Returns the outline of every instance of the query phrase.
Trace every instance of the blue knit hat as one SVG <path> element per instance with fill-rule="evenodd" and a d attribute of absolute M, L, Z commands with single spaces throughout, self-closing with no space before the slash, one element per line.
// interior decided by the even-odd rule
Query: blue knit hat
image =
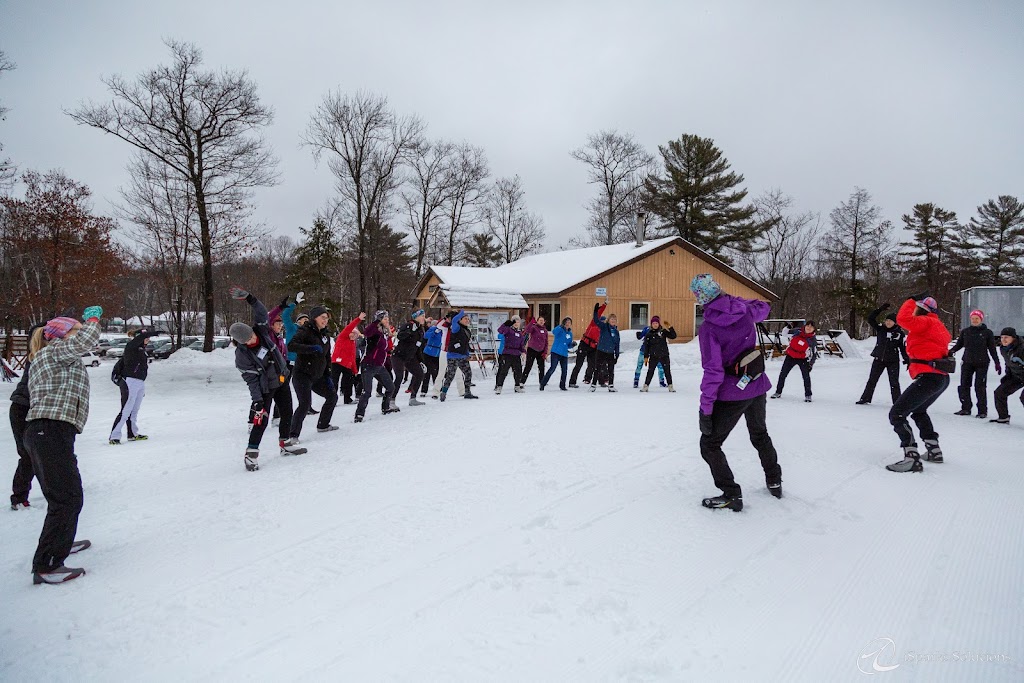
<path fill-rule="evenodd" d="M 414 319 L 420 316 L 425 315 L 425 313 L 424 309 L 420 308 L 413 312 L 410 316 L 411 319 Z"/>
<path fill-rule="evenodd" d="M 706 305 L 718 297 L 722 291 L 720 286 L 713 278 L 712 274 L 706 273 L 695 276 L 690 284 L 690 290 L 694 295 L 699 305 Z"/>

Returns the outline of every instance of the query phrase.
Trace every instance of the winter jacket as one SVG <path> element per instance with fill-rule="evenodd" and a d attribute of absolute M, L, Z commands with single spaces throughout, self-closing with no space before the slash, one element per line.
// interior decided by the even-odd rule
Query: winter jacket
<path fill-rule="evenodd" d="M 706 415 L 712 415 L 715 401 L 739 401 L 757 397 L 767 393 L 772 387 L 766 373 L 753 380 L 742 390 L 736 386 L 740 378 L 726 374 L 725 367 L 736 362 L 745 351 L 757 347 L 759 341 L 755 324 L 766 319 L 770 312 L 770 305 L 762 301 L 745 299 L 723 293 L 703 308 L 704 318 L 698 334 L 703 374 L 701 385 L 700 412 Z"/>
<path fill-rule="evenodd" d="M 528 348 L 546 355 L 548 351 L 548 330 L 543 326 L 537 323 L 536 320 L 532 320 L 525 328 L 525 332 L 528 337 Z"/>
<path fill-rule="evenodd" d="M 899 326 L 895 324 L 891 329 L 883 323 L 877 322 L 877 318 L 885 310 L 884 307 L 875 310 L 867 318 L 876 335 L 876 344 L 871 353 L 872 357 L 883 361 L 888 364 L 898 363 L 901 357 L 906 362 L 910 362 L 904 345 L 905 334 Z"/>
<path fill-rule="evenodd" d="M 469 327 L 460 323 L 466 314 L 464 310 L 460 310 L 452 319 L 450 328 L 448 333 L 446 350 L 448 359 L 464 359 L 469 357 L 470 351 L 470 336 Z"/>
<path fill-rule="evenodd" d="M 29 377 L 30 408 L 26 420 L 48 419 L 67 422 L 75 426 L 77 432 L 81 433 L 88 419 L 90 391 L 89 377 L 82 362 L 82 354 L 90 351 L 99 339 L 100 331 L 98 322 L 86 322 L 75 335 L 53 340 L 36 354 Z"/>
<path fill-rule="evenodd" d="M 1024 344 L 1018 338 L 1014 343 L 1009 346 L 1001 346 L 1000 350 L 1005 361 L 1007 374 L 1003 377 L 1011 377 L 1020 381 L 1024 381 Z"/>
<path fill-rule="evenodd" d="M 423 326 L 414 320 L 408 320 L 399 328 L 398 335 L 398 342 L 395 348 L 394 355 L 402 359 L 407 362 L 418 362 L 423 345 L 424 334 Z"/>
<path fill-rule="evenodd" d="M 119 362 L 121 369 L 119 373 L 121 377 L 139 379 L 145 381 L 148 375 L 148 358 L 145 352 L 144 345 L 145 340 L 157 334 L 150 330 L 140 330 L 125 346 L 123 355 Z"/>
<path fill-rule="evenodd" d="M 499 327 L 498 331 L 503 337 L 503 343 L 499 354 L 507 356 L 519 356 L 526 352 L 527 344 L 526 332 L 521 329 L 516 329 L 509 320 Z"/>
<path fill-rule="evenodd" d="M 364 333 L 366 344 L 366 351 L 362 361 L 365 364 L 375 367 L 386 367 L 389 357 L 388 330 L 382 329 L 379 321 L 375 321 L 366 326 Z"/>
<path fill-rule="evenodd" d="M 314 320 L 310 319 L 297 329 L 287 346 L 289 351 L 296 354 L 295 366 L 294 371 L 311 377 L 315 380 L 321 378 L 327 371 L 331 357 L 331 342 L 330 335 L 326 327 L 322 330 L 318 329 Z M 321 347 L 319 351 L 313 349 L 317 346 Z"/>
<path fill-rule="evenodd" d="M 596 304 L 597 311 L 597 315 L 594 320 L 590 321 L 580 341 L 580 347 L 587 347 L 594 350 L 597 347 L 600 336 L 600 329 L 597 322 L 604 313 L 608 304 Z"/>
<path fill-rule="evenodd" d="M 612 354 L 617 359 L 620 352 L 620 341 L 618 328 L 614 327 L 600 316 L 600 307 L 595 304 L 593 316 L 593 321 L 598 327 L 600 334 L 597 345 L 597 350 L 608 354 Z"/>
<path fill-rule="evenodd" d="M 281 352 L 276 334 L 270 329 L 269 315 L 263 303 L 250 293 L 246 299 L 253 311 L 253 322 L 252 327 L 258 341 L 254 347 L 243 344 L 237 345 L 235 351 L 235 363 L 250 391 L 252 401 L 262 401 L 265 395 L 273 393 L 288 378 L 289 370 L 285 357 Z"/>
<path fill-rule="evenodd" d="M 568 357 L 573 341 L 573 336 L 571 328 L 566 328 L 561 325 L 557 325 L 551 332 L 552 340 L 551 354 L 564 357 Z"/>
<path fill-rule="evenodd" d="M 354 373 L 358 372 L 356 341 L 350 338 L 353 331 L 357 328 L 362 320 L 357 316 L 340 332 L 335 341 L 334 349 L 331 358 L 331 362 L 342 366 L 348 369 Z"/>
<path fill-rule="evenodd" d="M 980 365 L 987 365 L 990 356 L 998 369 L 1000 365 L 1000 359 L 996 349 L 996 343 L 994 333 L 983 323 L 978 326 L 970 326 L 962 329 L 955 344 L 949 352 L 951 356 L 963 348 L 964 352 L 962 362 Z"/>
<path fill-rule="evenodd" d="M 790 331 L 793 336 L 786 351 L 787 355 L 797 360 L 809 360 L 812 365 L 817 359 L 817 342 L 815 334 L 808 334 L 801 329 Z"/>
<path fill-rule="evenodd" d="M 295 323 L 293 318 L 294 314 L 295 304 L 284 308 L 281 312 L 281 319 L 283 323 L 285 335 L 284 334 L 286 348 L 298 330 L 298 326 Z M 295 351 L 288 350 L 287 355 L 288 362 L 294 364 L 297 358 Z"/>
<path fill-rule="evenodd" d="M 443 335 L 443 331 L 436 323 L 424 332 L 424 343 L 423 352 L 426 356 L 435 357 L 439 357 L 442 347 Z"/>
<path fill-rule="evenodd" d="M 915 315 L 916 303 L 913 299 L 908 299 L 899 310 L 897 317 L 897 323 L 909 332 L 906 341 L 906 350 L 911 360 L 909 367 L 910 377 L 915 378 L 921 374 L 931 373 L 938 374 L 948 374 L 924 364 L 912 362 L 916 360 L 931 361 L 947 358 L 949 354 L 949 344 L 952 336 L 936 314 L 930 312 L 924 315 Z"/>
<path fill-rule="evenodd" d="M 657 329 L 649 329 L 644 342 L 644 354 L 645 358 L 669 358 L 668 340 L 675 339 L 677 335 L 674 329 L 670 327 L 661 326 Z"/>
<path fill-rule="evenodd" d="M 28 384 L 29 378 L 30 362 L 26 361 L 20 380 L 10 398 L 11 402 L 22 406 L 28 408 L 30 405 Z"/>

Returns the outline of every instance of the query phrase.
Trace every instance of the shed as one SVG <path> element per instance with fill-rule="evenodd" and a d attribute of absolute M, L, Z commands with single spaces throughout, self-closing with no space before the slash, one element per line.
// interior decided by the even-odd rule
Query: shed
<path fill-rule="evenodd" d="M 1024 332 L 1024 286 L 982 286 L 961 291 L 961 329 L 970 326 L 970 311 L 978 309 L 985 313 L 985 323 L 997 336 L 1004 327 L 1015 327 L 1018 332 Z"/>

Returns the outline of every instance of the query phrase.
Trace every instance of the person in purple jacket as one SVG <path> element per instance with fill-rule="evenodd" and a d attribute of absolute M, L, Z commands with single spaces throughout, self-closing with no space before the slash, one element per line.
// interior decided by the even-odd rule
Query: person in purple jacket
<path fill-rule="evenodd" d="M 373 394 L 374 379 L 384 386 L 382 413 L 387 414 L 401 411 L 394 403 L 394 386 L 391 373 L 386 366 L 388 359 L 388 341 L 386 336 L 389 332 L 389 313 L 385 310 L 380 310 L 375 313 L 374 320 L 365 328 L 366 350 L 359 369 L 362 380 L 362 390 L 356 410 L 354 422 L 359 423 L 363 421 L 367 405 Z"/>
<path fill-rule="evenodd" d="M 725 294 L 710 274 L 701 274 L 692 279 L 690 288 L 704 312 L 704 320 L 698 334 L 703 370 L 699 416 L 701 456 L 709 465 L 716 486 L 722 491 L 722 495 L 703 499 L 702 504 L 712 509 L 727 508 L 738 512 L 743 508 L 741 487 L 737 484 L 722 448 L 724 442 L 741 418 L 745 418 L 751 442 L 759 454 L 769 492 L 777 498 L 782 498 L 781 473 L 777 453 L 766 426 L 766 395 L 772 385 L 765 374 L 755 324 L 766 319 L 771 311 L 768 303 Z"/>
<path fill-rule="evenodd" d="M 546 327 L 545 318 L 541 316 L 531 321 L 525 328 L 525 332 L 528 337 L 526 366 L 522 376 L 524 386 L 536 361 L 538 366 L 539 376 L 539 383 L 543 383 L 545 372 L 545 361 L 548 355 L 549 339 L 549 333 Z"/>
<path fill-rule="evenodd" d="M 498 333 L 502 335 L 504 340 L 503 347 L 499 357 L 499 367 L 496 378 L 495 393 L 500 394 L 509 369 L 512 370 L 515 383 L 515 393 L 522 393 L 525 380 L 522 364 L 522 356 L 526 349 L 527 343 L 526 333 L 522 328 L 522 319 L 518 316 L 513 316 L 499 327 Z"/>

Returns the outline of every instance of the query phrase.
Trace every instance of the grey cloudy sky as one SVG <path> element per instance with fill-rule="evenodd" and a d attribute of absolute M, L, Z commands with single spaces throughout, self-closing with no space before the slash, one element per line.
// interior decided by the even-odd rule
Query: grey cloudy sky
<path fill-rule="evenodd" d="M 295 235 L 331 193 L 331 176 L 298 141 L 312 110 L 328 89 L 367 89 L 387 95 L 396 111 L 421 115 L 431 136 L 467 141 L 485 147 L 494 175 L 521 175 L 530 208 L 545 218 L 550 249 L 580 233 L 587 217 L 583 206 L 592 193 L 584 167 L 567 153 L 602 128 L 631 132 L 651 150 L 687 132 L 714 138 L 754 195 L 775 186 L 794 196 L 799 208 L 827 212 L 859 185 L 868 189 L 894 223 L 917 202 L 932 201 L 968 219 L 982 201 L 1000 194 L 1024 195 L 1024 1 L 944 1 L 613 1 L 345 1 L 98 0 L 94 2 L 0 0 L 0 47 L 19 67 L 0 78 L 0 101 L 12 109 L 0 130 L 6 151 L 23 170 L 59 168 L 93 188 L 99 212 L 110 213 L 131 150 L 125 143 L 73 123 L 61 110 L 106 94 L 99 77 L 116 73 L 131 77 L 169 59 L 162 37 L 193 41 L 203 48 L 208 67 L 246 68 L 277 115 L 267 136 L 280 160 L 281 185 L 257 192 L 257 217 L 281 233 Z"/>

